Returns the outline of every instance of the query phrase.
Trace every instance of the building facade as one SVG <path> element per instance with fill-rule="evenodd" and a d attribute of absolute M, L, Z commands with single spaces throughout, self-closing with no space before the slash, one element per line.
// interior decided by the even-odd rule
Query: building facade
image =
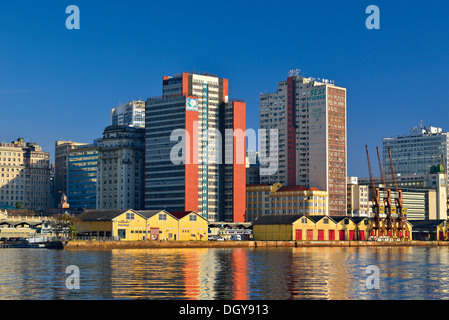
<path fill-rule="evenodd" d="M 390 148 L 395 173 L 403 176 L 414 175 L 425 175 L 430 171 L 430 167 L 436 165 L 443 163 L 442 159 L 443 155 L 446 163 L 445 171 L 447 172 L 448 164 L 448 150 L 449 140 L 447 132 L 443 132 L 442 128 L 430 126 L 426 127 L 420 125 L 410 129 L 409 134 L 400 136 L 383 138 L 382 145 L 382 166 L 385 173 L 387 175 L 392 173 L 389 155 Z"/>
<path fill-rule="evenodd" d="M 57 208 L 60 202 L 62 194 L 68 194 L 67 183 L 68 161 L 68 152 L 78 146 L 87 145 L 86 143 L 81 143 L 69 141 L 61 140 L 55 141 L 55 155 L 54 178 L 54 183 L 53 181 L 54 189 L 54 203 L 52 204 L 53 208 Z"/>
<path fill-rule="evenodd" d="M 358 177 L 348 177 L 347 182 L 347 212 L 348 216 L 355 217 L 368 217 L 369 209 L 369 187 L 366 185 L 358 185 Z"/>
<path fill-rule="evenodd" d="M 133 101 L 123 104 L 111 109 L 110 120 L 110 125 L 120 125 L 138 127 L 145 127 L 145 101 L 137 100 L 138 101 Z"/>
<path fill-rule="evenodd" d="M 270 172 L 261 176 L 261 183 L 272 183 L 279 182 L 285 185 L 301 185 L 307 187 L 314 187 L 329 193 L 329 213 L 333 215 L 346 215 L 346 165 L 347 161 L 346 122 L 346 89 L 335 85 L 329 80 L 302 77 L 298 72 L 291 72 L 287 80 L 279 81 L 277 92 L 260 95 L 260 128 L 268 130 L 276 129 L 278 133 L 278 165 L 277 172 Z M 259 152 L 267 154 L 268 150 L 262 146 Z"/>
<path fill-rule="evenodd" d="M 32 210 L 46 210 L 50 208 L 50 156 L 48 152 L 44 152 L 39 145 L 32 143 L 26 143 L 22 137 L 11 143 L 0 143 L 0 201 L 8 205 L 15 206 L 20 202 L 23 207 Z"/>
<path fill-rule="evenodd" d="M 267 215 L 291 215 L 296 214 L 319 215 L 328 215 L 328 196 L 326 191 L 321 191 L 315 188 L 308 188 L 300 186 L 283 186 L 279 182 L 272 185 L 247 185 L 247 221 L 256 221 L 259 217 Z"/>
<path fill-rule="evenodd" d="M 68 155 L 68 191 L 67 195 L 69 204 L 73 208 L 96 209 L 97 201 L 97 179 L 98 157 L 98 147 L 95 143 L 91 145 L 79 146 L 74 149 L 69 150 Z"/>
<path fill-rule="evenodd" d="M 144 203 L 144 166 L 145 132 L 143 128 L 139 128 L 126 126 L 109 126 L 104 129 L 103 138 L 98 140 L 98 160 L 97 183 L 97 209 L 121 209 L 132 208 L 136 210 L 143 209 Z"/>
<path fill-rule="evenodd" d="M 245 103 L 237 100 L 229 100 L 228 95 L 228 80 L 212 75 L 189 73 L 184 73 L 169 77 L 163 76 L 163 97 L 149 98 L 146 103 L 146 176 L 145 205 L 146 209 L 165 209 L 175 211 L 195 211 L 209 221 L 244 221 L 245 203 L 245 139 L 241 136 L 226 138 L 225 131 L 245 131 Z"/>

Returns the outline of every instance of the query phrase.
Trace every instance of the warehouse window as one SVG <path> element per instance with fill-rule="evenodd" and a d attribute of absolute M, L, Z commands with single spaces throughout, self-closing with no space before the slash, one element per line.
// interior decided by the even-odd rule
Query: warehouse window
<path fill-rule="evenodd" d="M 197 216 L 195 215 L 190 215 L 189 217 L 189 221 L 197 221 Z"/>
<path fill-rule="evenodd" d="M 165 214 L 159 214 L 159 220 L 163 221 L 167 220 L 167 215 Z"/>
<path fill-rule="evenodd" d="M 127 212 L 126 215 L 126 219 L 129 220 L 134 220 L 134 213 L 132 212 Z"/>

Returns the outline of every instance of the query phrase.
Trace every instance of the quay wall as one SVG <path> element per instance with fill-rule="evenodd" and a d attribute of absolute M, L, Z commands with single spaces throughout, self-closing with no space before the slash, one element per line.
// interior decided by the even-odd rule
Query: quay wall
<path fill-rule="evenodd" d="M 242 248 L 275 247 L 393 247 L 416 246 L 449 246 L 449 241 L 409 241 L 405 242 L 377 241 L 290 241 L 201 241 L 99 241 L 96 240 L 92 241 L 70 241 L 65 244 L 65 249 L 75 250 L 79 249 L 90 250 L 113 249 L 136 249 L 159 248 Z"/>

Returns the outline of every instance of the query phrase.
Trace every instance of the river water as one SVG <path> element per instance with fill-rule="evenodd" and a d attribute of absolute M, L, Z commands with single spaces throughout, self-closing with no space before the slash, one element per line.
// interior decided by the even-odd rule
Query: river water
<path fill-rule="evenodd" d="M 26 300 L 31 299 L 49 300 L 60 299 L 74 300 L 123 299 L 146 299 L 251 300 L 328 299 L 332 300 L 401 299 L 447 299 L 449 295 L 449 247 L 403 247 L 347 248 L 328 247 L 320 248 L 300 248 L 296 248 L 166 249 L 67 250 L 30 249 L 0 249 L 0 299 Z"/>

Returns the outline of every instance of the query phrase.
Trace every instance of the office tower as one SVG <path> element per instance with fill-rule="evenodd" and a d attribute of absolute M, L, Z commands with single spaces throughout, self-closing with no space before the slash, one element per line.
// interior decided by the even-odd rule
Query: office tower
<path fill-rule="evenodd" d="M 69 150 L 68 155 L 68 192 L 67 196 L 69 204 L 73 208 L 96 209 L 97 178 L 98 156 L 98 141 L 95 141 L 93 144 L 89 145 L 78 146 L 74 149 Z"/>
<path fill-rule="evenodd" d="M 226 138 L 226 131 L 246 131 L 245 102 L 228 99 L 228 80 L 213 75 L 192 73 L 183 73 L 170 77 L 163 76 L 163 97 L 149 98 L 146 103 L 146 178 L 145 205 L 146 209 L 165 209 L 175 211 L 195 211 L 210 221 L 244 221 L 245 207 L 245 140 L 238 137 Z M 183 157 L 180 161 L 174 161 L 173 157 L 179 154 Z"/>
<path fill-rule="evenodd" d="M 16 206 L 20 202 L 24 208 L 32 210 L 46 210 L 50 208 L 50 164 L 49 153 L 42 151 L 41 147 L 34 143 L 26 143 L 22 137 L 11 143 L 0 143 L 0 201 L 12 206 Z"/>
<path fill-rule="evenodd" d="M 106 127 L 103 134 L 103 138 L 98 140 L 98 160 L 97 183 L 97 209 L 132 209 L 139 210 L 143 209 L 144 199 L 144 169 L 145 129 L 127 126 L 113 126 Z"/>
<path fill-rule="evenodd" d="M 111 110 L 111 125 L 120 125 L 138 127 L 145 127 L 145 101 L 138 100 L 137 101 L 133 101 L 120 105 L 116 107 Z"/>
<path fill-rule="evenodd" d="M 301 77 L 299 70 L 290 71 L 287 80 L 278 82 L 278 91 L 260 95 L 260 128 L 269 130 L 278 129 L 278 169 L 275 174 L 267 175 L 261 175 L 261 183 L 274 183 L 279 182 L 285 185 L 300 185 L 306 187 L 313 187 L 328 192 L 329 200 L 329 216 L 346 215 L 346 162 L 347 157 L 346 146 L 346 89 L 334 85 L 333 81 Z M 258 152 L 266 152 L 264 149 Z"/>
<path fill-rule="evenodd" d="M 60 202 L 61 197 L 64 193 L 66 196 L 68 192 L 67 185 L 68 154 L 69 150 L 76 148 L 77 146 L 86 145 L 86 143 L 81 143 L 68 141 L 59 140 L 55 142 L 55 157 L 54 180 L 54 203 L 52 204 L 53 208 L 57 208 Z"/>
<path fill-rule="evenodd" d="M 443 132 L 442 128 L 434 127 L 433 126 L 425 127 L 421 124 L 410 129 L 409 134 L 392 137 L 383 138 L 382 149 L 382 166 L 385 174 L 390 176 L 391 172 L 389 153 L 389 147 L 391 152 L 395 174 L 399 174 L 404 176 L 411 175 L 424 175 L 429 173 L 431 167 L 443 163 L 442 157 L 443 155 L 446 163 L 446 173 L 448 166 L 448 150 L 449 140 L 447 132 Z"/>

